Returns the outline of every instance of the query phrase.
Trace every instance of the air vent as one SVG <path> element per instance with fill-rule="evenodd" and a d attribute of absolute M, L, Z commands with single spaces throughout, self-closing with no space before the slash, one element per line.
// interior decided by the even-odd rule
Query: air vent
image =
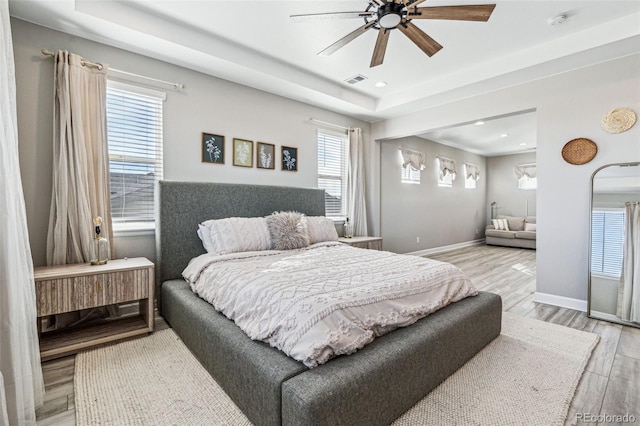
<path fill-rule="evenodd" d="M 364 76 L 359 74 L 357 75 L 352 77 L 345 80 L 343 80 L 347 83 L 352 85 L 358 83 L 367 79 L 368 78 Z"/>

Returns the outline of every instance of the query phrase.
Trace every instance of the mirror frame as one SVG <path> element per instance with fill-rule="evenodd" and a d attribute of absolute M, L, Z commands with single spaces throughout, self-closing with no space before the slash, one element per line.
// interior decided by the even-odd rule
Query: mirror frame
<path fill-rule="evenodd" d="M 598 168 L 592 173 L 590 181 L 590 209 L 589 213 L 590 217 L 589 224 L 588 255 L 588 284 L 587 307 L 587 317 L 598 320 L 616 323 L 637 328 L 640 328 L 640 323 L 631 322 L 620 319 L 616 320 L 612 319 L 607 319 L 596 316 L 592 316 L 591 311 L 592 281 L 591 278 L 592 247 L 592 231 L 591 220 L 593 209 L 594 178 L 598 172 L 608 167 L 615 166 L 640 166 L 640 162 L 634 162 L 614 163 L 604 165 Z"/>

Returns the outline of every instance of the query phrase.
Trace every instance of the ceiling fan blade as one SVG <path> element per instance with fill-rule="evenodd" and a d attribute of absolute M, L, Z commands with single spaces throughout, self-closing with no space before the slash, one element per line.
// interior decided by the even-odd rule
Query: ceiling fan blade
<path fill-rule="evenodd" d="M 290 15 L 290 18 L 295 22 L 303 22 L 323 20 L 340 19 L 350 19 L 368 17 L 372 17 L 375 13 L 372 11 L 354 11 L 352 12 L 340 12 L 324 13 L 306 14 Z"/>
<path fill-rule="evenodd" d="M 384 28 L 380 28 L 379 31 L 370 66 L 372 68 L 376 66 L 381 65 L 383 62 L 389 37 L 391 31 Z"/>
<path fill-rule="evenodd" d="M 411 22 L 404 22 L 396 27 L 430 57 L 439 51 L 442 47 L 441 45 L 421 30 Z"/>
<path fill-rule="evenodd" d="M 484 5 L 449 6 L 423 7 L 423 8 L 408 10 L 407 19 L 428 19 L 451 20 L 476 21 L 487 21 L 491 15 L 496 5 L 494 4 L 488 4 Z"/>
<path fill-rule="evenodd" d="M 377 21 L 372 21 L 365 24 L 347 35 L 318 53 L 318 55 L 327 56 L 332 54 L 356 38 L 364 33 L 376 24 Z"/>

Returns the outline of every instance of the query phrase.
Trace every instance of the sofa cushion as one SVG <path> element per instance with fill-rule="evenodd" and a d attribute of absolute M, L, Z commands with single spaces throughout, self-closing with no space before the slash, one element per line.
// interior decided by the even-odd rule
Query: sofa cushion
<path fill-rule="evenodd" d="M 523 231 L 524 229 L 525 218 L 523 217 L 505 216 L 499 216 L 497 217 L 506 219 L 510 231 Z"/>
<path fill-rule="evenodd" d="M 515 237 L 516 232 L 512 231 L 499 230 L 493 229 L 486 229 L 485 233 L 487 237 L 488 236 L 503 238 L 514 239 Z"/>
<path fill-rule="evenodd" d="M 534 240 L 536 239 L 536 232 L 530 231 L 517 231 L 519 232 L 515 232 L 515 238 L 527 239 Z"/>
<path fill-rule="evenodd" d="M 537 231 L 537 224 L 535 223 L 525 223 L 525 231 L 533 231 L 533 232 Z"/>

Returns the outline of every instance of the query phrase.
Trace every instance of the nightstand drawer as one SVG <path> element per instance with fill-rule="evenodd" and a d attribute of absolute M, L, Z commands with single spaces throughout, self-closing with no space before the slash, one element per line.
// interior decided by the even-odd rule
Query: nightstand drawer
<path fill-rule="evenodd" d="M 37 316 L 43 316 L 67 312 L 148 298 L 149 292 L 150 269 L 139 269 L 106 273 L 36 281 Z"/>

